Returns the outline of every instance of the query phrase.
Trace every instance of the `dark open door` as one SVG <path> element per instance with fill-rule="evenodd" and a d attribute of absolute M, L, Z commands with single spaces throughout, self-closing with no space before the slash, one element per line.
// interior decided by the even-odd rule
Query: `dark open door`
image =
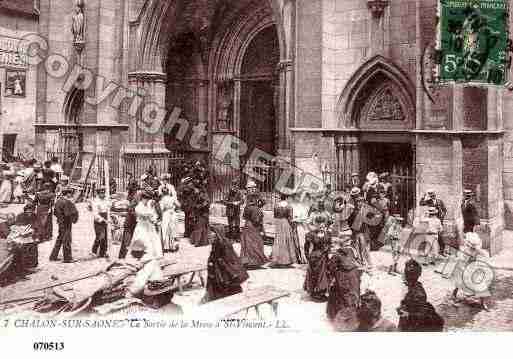
<path fill-rule="evenodd" d="M 2 159 L 5 162 L 9 162 L 14 161 L 14 156 L 15 146 L 17 135 L 18 134 L 4 134 L 3 137 Z"/>
<path fill-rule="evenodd" d="M 240 121 L 241 139 L 248 145 L 248 150 L 246 154 L 241 157 L 245 157 L 251 153 L 255 147 L 271 155 L 275 155 L 275 122 L 274 99 L 274 89 L 271 81 L 250 81 L 243 84 L 241 100 L 241 116 Z"/>

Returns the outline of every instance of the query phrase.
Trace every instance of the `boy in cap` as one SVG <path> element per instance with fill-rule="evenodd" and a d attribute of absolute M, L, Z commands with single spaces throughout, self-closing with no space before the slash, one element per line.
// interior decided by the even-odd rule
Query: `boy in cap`
<path fill-rule="evenodd" d="M 54 213 L 57 219 L 58 229 L 58 236 L 50 256 L 50 261 L 56 261 L 62 245 L 64 263 L 68 263 L 72 262 L 72 252 L 71 248 L 72 236 L 72 225 L 77 223 L 79 214 L 75 205 L 72 200 L 73 194 L 73 189 L 66 187 L 62 189 L 62 194 L 56 202 L 55 205 Z"/>
<path fill-rule="evenodd" d="M 401 252 L 400 241 L 400 237 L 404 220 L 403 218 L 397 215 L 393 215 L 388 218 L 383 231 L 385 234 L 385 243 L 390 243 L 392 255 L 392 263 L 389 267 L 388 274 L 392 275 L 399 274 L 397 267 L 398 262 L 400 258 Z"/>

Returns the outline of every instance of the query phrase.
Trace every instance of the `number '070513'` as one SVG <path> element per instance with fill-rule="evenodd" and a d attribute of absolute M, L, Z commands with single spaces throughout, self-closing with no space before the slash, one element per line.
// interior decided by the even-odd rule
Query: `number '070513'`
<path fill-rule="evenodd" d="M 37 351 L 60 351 L 64 349 L 64 342 L 34 342 L 33 345 L 33 349 Z"/>

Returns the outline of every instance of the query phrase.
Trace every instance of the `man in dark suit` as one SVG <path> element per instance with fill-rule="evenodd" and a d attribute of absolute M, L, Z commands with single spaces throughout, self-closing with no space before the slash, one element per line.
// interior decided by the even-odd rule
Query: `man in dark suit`
<path fill-rule="evenodd" d="M 58 236 L 50 257 L 50 261 L 56 261 L 62 245 L 63 251 L 64 263 L 68 263 L 72 262 L 72 252 L 71 248 L 72 236 L 72 225 L 78 221 L 78 212 L 76 207 L 72 201 L 73 195 L 73 190 L 67 186 L 62 192 L 62 196 L 57 201 L 55 205 L 55 216 L 57 217 L 58 229 Z"/>
<path fill-rule="evenodd" d="M 474 232 L 475 226 L 480 224 L 480 220 L 477 207 L 473 198 L 475 194 L 470 190 L 464 190 L 464 198 L 461 207 L 462 214 L 463 220 L 463 232 L 465 233 L 470 232 Z"/>
<path fill-rule="evenodd" d="M 243 201 L 243 196 L 239 186 L 239 183 L 237 179 L 232 180 L 232 186 L 228 194 L 226 201 L 226 216 L 227 214 L 229 232 L 228 233 L 230 238 L 234 240 L 238 240 L 240 236 L 240 219 L 241 205 Z"/>

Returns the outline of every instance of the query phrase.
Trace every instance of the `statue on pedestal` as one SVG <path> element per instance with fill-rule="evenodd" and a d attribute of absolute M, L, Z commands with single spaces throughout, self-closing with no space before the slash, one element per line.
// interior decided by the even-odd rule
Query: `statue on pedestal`
<path fill-rule="evenodd" d="M 71 30 L 73 35 L 73 44 L 76 48 L 79 53 L 82 50 L 85 39 L 85 27 L 84 4 L 84 0 L 76 0 L 75 7 L 75 12 L 72 17 L 72 26 Z"/>

